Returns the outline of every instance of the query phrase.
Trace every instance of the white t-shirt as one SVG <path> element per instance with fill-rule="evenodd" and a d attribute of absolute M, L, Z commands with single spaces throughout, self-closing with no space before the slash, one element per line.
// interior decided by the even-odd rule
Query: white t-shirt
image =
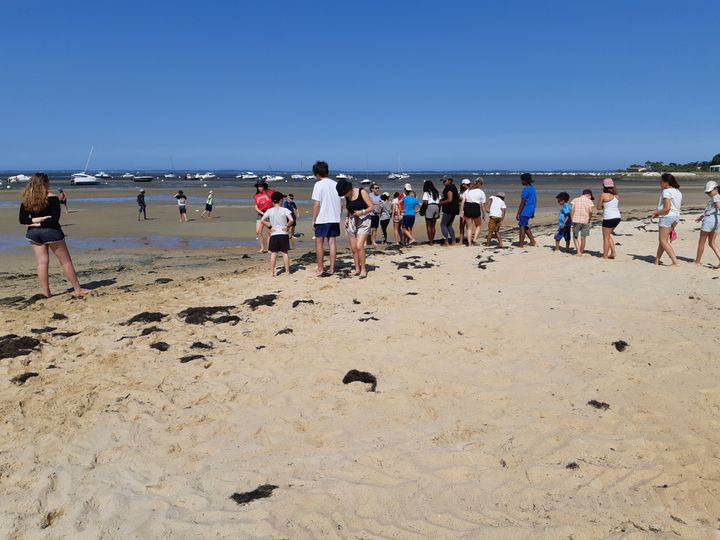
<path fill-rule="evenodd" d="M 712 217 L 720 215 L 720 210 L 716 207 L 716 203 L 720 202 L 720 194 L 719 194 L 712 197 L 708 202 L 704 211 L 704 217 Z"/>
<path fill-rule="evenodd" d="M 658 210 L 662 210 L 664 206 L 664 199 L 670 199 L 671 205 L 667 216 L 678 217 L 680 216 L 680 211 L 682 200 L 682 193 L 676 188 L 672 188 L 663 189 L 658 206 Z"/>
<path fill-rule="evenodd" d="M 486 201 L 486 197 L 484 191 L 478 188 L 470 189 L 465 192 L 464 197 L 466 203 L 474 203 L 483 205 Z"/>
<path fill-rule="evenodd" d="M 323 178 L 314 184 L 311 200 L 320 202 L 320 208 L 315 223 L 317 224 L 336 223 L 340 223 L 341 213 L 341 200 L 336 191 L 336 182 L 328 178 Z"/>
<path fill-rule="evenodd" d="M 433 198 L 433 197 L 430 193 L 426 192 L 424 192 L 422 197 L 422 201 L 427 201 L 428 204 L 438 204 L 439 202 L 439 197 L 437 198 Z"/>
<path fill-rule="evenodd" d="M 289 222 L 292 217 L 292 213 L 287 208 L 274 206 L 266 211 L 263 219 L 267 218 L 272 227 L 271 231 L 271 235 L 279 235 L 283 234 L 287 235 L 289 232 L 283 229 Z"/>
<path fill-rule="evenodd" d="M 489 200 L 490 204 L 489 213 L 490 217 L 502 217 L 502 210 L 507 208 L 505 201 L 499 197 L 495 196 L 491 196 Z"/>

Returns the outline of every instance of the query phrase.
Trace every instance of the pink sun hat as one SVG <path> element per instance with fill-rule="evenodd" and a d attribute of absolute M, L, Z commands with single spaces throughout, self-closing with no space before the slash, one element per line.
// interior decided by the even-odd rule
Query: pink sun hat
<path fill-rule="evenodd" d="M 612 178 L 605 178 L 603 181 L 603 187 L 613 187 L 615 186 L 614 182 Z"/>

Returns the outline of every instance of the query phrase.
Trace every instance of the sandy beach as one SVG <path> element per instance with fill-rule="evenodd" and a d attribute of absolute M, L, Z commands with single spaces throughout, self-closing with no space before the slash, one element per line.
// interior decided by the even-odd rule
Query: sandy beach
<path fill-rule="evenodd" d="M 650 265 L 657 243 L 657 226 L 634 219 L 630 211 L 618 230 L 618 260 L 605 262 L 599 257 L 600 229 L 593 229 L 584 258 L 551 252 L 549 228 L 539 234 L 539 247 L 499 249 L 427 246 L 371 252 L 369 279 L 349 279 L 349 253 L 344 251 L 338 275 L 315 279 L 307 243 L 292 252 L 293 274 L 269 278 L 265 258 L 231 247 L 190 251 L 84 253 L 76 264 L 95 291 L 83 300 L 64 294 L 36 302 L 33 266 L 14 278 L 3 275 L 2 333 L 26 337 L 24 355 L 5 345 L 1 362 L 0 535 L 5 538 L 635 538 L 657 537 L 716 538 L 720 524 L 718 310 L 719 270 L 688 264 L 695 252 L 698 230 L 687 211 L 674 247 L 683 262 L 680 268 Z M 376 392 L 362 382 L 342 383 L 352 368 L 377 377 Z M 260 488 L 265 497 L 239 505 L 230 496 Z M 187 313 L 194 307 L 217 307 L 214 313 Z M 63 290 L 61 277 L 53 275 L 57 293 Z M 144 311 L 143 321 L 127 323 Z"/>

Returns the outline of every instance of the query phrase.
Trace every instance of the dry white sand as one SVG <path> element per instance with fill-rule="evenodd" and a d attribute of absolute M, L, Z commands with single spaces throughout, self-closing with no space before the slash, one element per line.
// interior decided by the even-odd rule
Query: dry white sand
<path fill-rule="evenodd" d="M 656 235 L 636 228 L 640 221 L 621 224 L 617 261 L 550 253 L 551 237 L 541 236 L 538 248 L 497 250 L 476 248 L 418 247 L 368 258 L 374 269 L 367 280 L 313 277 L 313 267 L 271 280 L 264 267 L 241 275 L 213 269 L 162 285 L 141 269 L 119 273 L 117 281 L 78 301 L 64 294 L 23 308 L 2 306 L 3 334 L 33 335 L 30 329 L 48 326 L 81 334 L 65 338 L 42 332 L 39 352 L 0 361 L 0 535 L 4 538 L 642 538 L 651 537 L 716 538 L 720 524 L 720 377 L 718 320 L 720 271 L 685 263 L 680 268 L 656 267 L 643 259 L 655 253 Z M 190 306 L 226 306 L 239 323 L 188 325 L 177 314 Z M 269 497 L 238 506 L 229 496 L 267 483 L 279 486 Z M 688 219 L 679 229 L 678 255 L 692 259 L 698 234 Z M 367 384 L 340 382 L 350 368 L 377 375 L 377 392 L 366 392 Z M 143 310 L 168 314 L 158 323 L 119 325 Z M 275 305 L 250 309 L 244 299 L 277 293 Z M 40 374 L 21 385 L 9 383 L 10 378 L 27 371 Z M 434 264 L 430 269 L 396 268 L 402 261 Z M 588 241 L 593 252 L 602 244 L 598 227 Z M 158 340 L 171 345 L 165 353 L 148 347 Z M 129 340 L 151 325 L 163 331 Z M 610 404 L 606 411 L 588 406 L 590 399 Z M 212 349 L 190 349 L 192 342 L 212 343 Z M 617 339 L 630 343 L 623 353 L 612 346 Z M 189 353 L 206 357 L 184 363 L 178 360 Z M 67 315 L 67 320 L 52 320 L 53 312 Z M 293 300 L 314 300 L 292 308 Z"/>

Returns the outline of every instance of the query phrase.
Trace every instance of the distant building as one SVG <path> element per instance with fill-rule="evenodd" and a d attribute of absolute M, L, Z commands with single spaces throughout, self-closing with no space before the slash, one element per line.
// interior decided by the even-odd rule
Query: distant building
<path fill-rule="evenodd" d="M 711 165 L 709 168 L 711 172 L 720 172 L 720 164 L 718 165 Z"/>
<path fill-rule="evenodd" d="M 649 171 L 647 167 L 643 165 L 632 164 L 625 170 L 628 172 L 644 172 Z"/>

